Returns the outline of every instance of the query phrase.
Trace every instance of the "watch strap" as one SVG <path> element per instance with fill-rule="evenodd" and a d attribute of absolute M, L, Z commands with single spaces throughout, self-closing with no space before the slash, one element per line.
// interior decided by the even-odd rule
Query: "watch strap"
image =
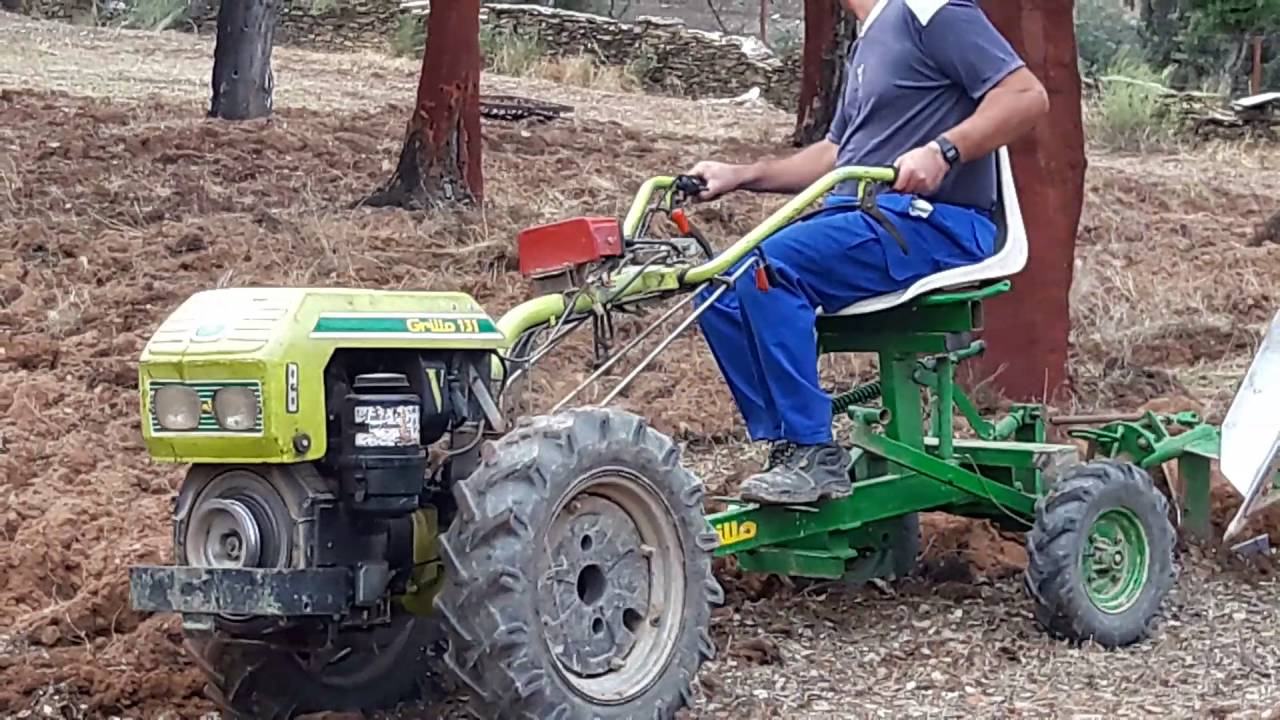
<path fill-rule="evenodd" d="M 958 148 L 944 136 L 940 136 L 934 140 L 939 146 L 945 159 L 949 166 L 953 167 L 959 163 L 960 159 L 960 154 Z"/>

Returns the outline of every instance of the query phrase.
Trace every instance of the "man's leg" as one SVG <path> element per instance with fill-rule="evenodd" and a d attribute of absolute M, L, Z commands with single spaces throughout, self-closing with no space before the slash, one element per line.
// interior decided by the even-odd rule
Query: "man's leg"
<path fill-rule="evenodd" d="M 698 318 L 699 325 L 721 372 L 744 419 L 751 438 L 756 441 L 776 441 L 781 439 L 781 421 L 772 399 L 765 387 L 754 342 L 751 338 L 751 328 L 742 315 L 737 294 L 733 288 L 729 288 Z M 697 306 L 701 307 L 714 289 L 710 288 L 699 294 Z"/>
<path fill-rule="evenodd" d="M 849 453 L 832 441 L 831 397 L 819 386 L 815 326 L 817 306 L 838 309 L 863 298 L 897 290 L 901 284 L 889 276 L 886 258 L 872 226 L 858 213 L 832 209 L 823 214 L 787 228 L 767 240 L 763 247 L 770 266 L 769 288 L 759 289 L 753 272 L 743 276 L 734 287 L 745 315 L 758 331 L 751 335 L 764 377 L 765 391 L 779 411 L 782 438 L 790 444 L 782 463 L 746 480 L 739 491 L 744 500 L 771 504 L 812 503 L 825 497 L 847 496 L 850 486 L 848 474 Z"/>
<path fill-rule="evenodd" d="M 788 460 L 780 466 L 748 479 L 740 489 L 744 500 L 771 503 L 805 503 L 849 493 L 848 453 L 831 440 L 831 397 L 819 386 L 814 328 L 817 306 L 833 312 L 866 298 L 900 290 L 923 277 L 951 266 L 979 261 L 990 253 L 990 238 L 978 243 L 972 233 L 980 226 L 967 215 L 952 218 L 940 213 L 923 218 L 909 216 L 905 204 L 900 215 L 884 208 L 906 240 L 911 252 L 904 255 L 882 226 L 860 212 L 835 207 L 807 221 L 786 228 L 763 243 L 773 276 L 767 290 L 760 289 L 750 273 L 736 284 L 739 303 L 756 332 L 749 334 L 755 343 L 767 393 L 779 411 L 783 439 L 793 444 Z"/>

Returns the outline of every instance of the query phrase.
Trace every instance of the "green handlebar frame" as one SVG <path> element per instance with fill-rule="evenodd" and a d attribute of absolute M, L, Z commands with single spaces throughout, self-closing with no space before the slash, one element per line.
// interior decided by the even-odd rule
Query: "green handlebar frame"
<path fill-rule="evenodd" d="M 852 181 L 859 181 L 860 195 L 867 183 L 894 183 L 897 177 L 897 168 L 852 166 L 830 171 L 776 211 L 762 223 L 713 259 L 687 270 L 682 277 L 681 285 L 695 286 L 726 271 L 757 248 L 763 241 L 800 215 L 807 208 L 841 183 Z M 623 237 L 627 240 L 634 239 L 656 192 L 669 192 L 676 180 L 670 176 L 658 176 L 650 179 L 643 184 L 631 206 L 623 225 Z"/>
<path fill-rule="evenodd" d="M 870 184 L 896 182 L 897 168 L 883 167 L 850 166 L 832 170 L 820 178 L 772 214 L 759 225 L 711 260 L 692 267 L 655 266 L 642 270 L 640 280 L 630 284 L 623 296 L 628 297 L 653 291 L 676 291 L 696 287 L 727 271 L 757 248 L 763 241 L 802 214 L 806 209 L 840 184 L 853 181 L 858 183 L 860 198 Z M 523 332 L 544 323 L 554 321 L 566 311 L 567 300 L 564 295 L 552 294 L 534 298 L 511 309 L 500 318 L 497 324 L 506 337 L 509 348 Z M 622 233 L 625 242 L 634 240 L 646 217 L 652 210 L 652 201 L 657 193 L 672 193 L 676 182 L 674 176 L 657 176 L 649 179 L 641 186 L 623 222 Z M 586 312 L 606 295 L 598 297 L 583 292 L 578 298 L 573 309 L 576 313 Z M 623 278 L 630 278 L 635 270 L 624 272 Z"/>

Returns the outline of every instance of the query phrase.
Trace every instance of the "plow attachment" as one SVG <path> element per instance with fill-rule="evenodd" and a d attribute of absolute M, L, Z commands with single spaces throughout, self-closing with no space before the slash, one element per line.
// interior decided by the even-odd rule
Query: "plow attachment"
<path fill-rule="evenodd" d="M 1242 530 L 1248 517 L 1280 499 L 1280 482 L 1276 473 L 1280 465 L 1280 313 L 1276 314 L 1229 409 L 1222 427 L 1220 467 L 1222 474 L 1245 499 L 1226 530 L 1225 538 L 1230 539 Z"/>

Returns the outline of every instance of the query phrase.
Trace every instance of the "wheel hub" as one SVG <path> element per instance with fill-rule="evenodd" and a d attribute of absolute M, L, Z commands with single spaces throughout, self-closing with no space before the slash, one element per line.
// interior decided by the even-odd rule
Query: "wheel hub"
<path fill-rule="evenodd" d="M 1146 584 L 1149 571 L 1149 551 L 1145 530 L 1134 514 L 1125 508 L 1113 508 L 1102 513 L 1091 526 L 1081 558 L 1084 582 L 1091 601 L 1102 611 L 1113 614 L 1124 612 L 1136 602 Z"/>
<path fill-rule="evenodd" d="M 282 567 L 288 565 L 289 545 L 288 529 L 292 524 L 288 510 L 280 498 L 279 492 L 265 479 L 253 473 L 232 471 L 215 478 L 193 502 L 186 520 L 182 546 L 186 562 L 192 566 L 210 568 L 265 568 Z"/>
<path fill-rule="evenodd" d="M 194 516 L 192 522 L 193 535 L 197 542 L 189 548 L 196 565 L 207 567 L 226 568 L 256 567 L 261 558 L 261 531 L 258 523 L 249 507 L 239 499 L 220 498 L 204 502 Z"/>
<path fill-rule="evenodd" d="M 600 704 L 620 704 L 639 696 L 659 677 L 677 650 L 686 598 L 683 542 L 669 506 L 647 478 L 629 469 L 610 466 L 583 475 L 553 510 L 541 543 L 536 599 L 544 641 L 558 674 L 578 693 Z"/>
<path fill-rule="evenodd" d="M 542 582 L 543 606 L 550 610 L 544 621 L 551 648 L 559 661 L 572 673 L 585 677 L 598 677 L 621 665 L 634 646 L 637 632 L 650 610 L 650 569 L 647 555 L 653 552 L 645 545 L 636 524 L 621 506 L 601 496 L 583 495 L 574 499 L 566 506 L 550 529 L 547 540 L 552 565 L 550 582 Z"/>

